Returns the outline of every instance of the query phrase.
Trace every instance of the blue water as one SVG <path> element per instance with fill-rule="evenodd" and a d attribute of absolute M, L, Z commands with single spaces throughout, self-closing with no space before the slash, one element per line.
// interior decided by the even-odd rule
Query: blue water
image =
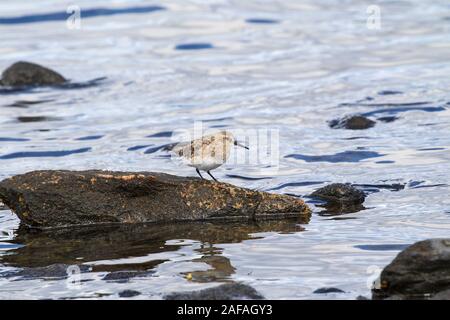
<path fill-rule="evenodd" d="M 0 70 L 21 59 L 41 64 L 62 73 L 71 82 L 60 87 L 20 88 L 0 87 L 0 179 L 37 169 L 100 169 L 130 171 L 157 171 L 195 177 L 195 170 L 173 161 L 166 150 L 201 120 L 205 130 L 275 130 L 279 134 L 278 166 L 261 163 L 236 164 L 232 162 L 212 172 L 219 180 L 254 189 L 289 194 L 305 198 L 315 211 L 309 223 L 290 221 L 259 225 L 215 225 L 161 226 L 48 235 L 24 234 L 19 229 L 19 219 L 10 211 L 0 206 L 0 273 L 60 263 L 91 266 L 79 287 L 73 288 L 65 279 L 19 279 L 0 277 L 0 298 L 60 299 L 64 298 L 119 299 L 118 292 L 128 289 L 142 292 L 137 298 L 160 299 L 165 293 L 210 287 L 227 280 L 247 283 L 269 299 L 355 299 L 358 295 L 370 296 L 370 285 L 377 273 L 408 245 L 427 238 L 448 237 L 450 229 L 450 90 L 450 26 L 448 1 L 409 1 L 381 2 L 381 26 L 376 31 L 366 27 L 368 1 L 219 1 L 205 2 L 185 0 L 151 1 L 76 1 L 81 10 L 81 29 L 68 29 L 66 10 L 74 1 L 0 1 Z M 331 212 L 306 195 L 331 182 L 353 183 L 369 194 L 363 206 L 354 212 Z M 358 112 L 377 122 L 373 128 L 356 131 L 330 128 L 328 122 Z M 152 275 L 119 282 L 101 280 L 109 272 L 121 270 L 152 271 Z M 318 287 L 338 287 L 343 293 L 313 294 Z M 234 149 L 231 158 L 246 156 L 244 150 Z"/>

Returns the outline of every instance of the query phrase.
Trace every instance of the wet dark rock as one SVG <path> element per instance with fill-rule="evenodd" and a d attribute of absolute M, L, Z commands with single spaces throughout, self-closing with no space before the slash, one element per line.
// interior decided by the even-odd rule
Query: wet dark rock
<path fill-rule="evenodd" d="M 344 293 L 346 292 L 338 288 L 330 287 L 324 287 L 322 288 L 317 289 L 312 293 L 316 294 L 320 294 L 335 293 Z"/>
<path fill-rule="evenodd" d="M 0 199 L 27 225 L 40 228 L 110 223 L 165 222 L 204 220 L 258 220 L 294 217 L 310 217 L 311 211 L 301 199 L 289 196 L 251 190 L 225 183 L 191 177 L 182 177 L 153 172 L 114 172 L 94 170 L 86 171 L 35 171 L 13 177 L 0 182 Z"/>
<path fill-rule="evenodd" d="M 1 84 L 5 86 L 36 86 L 59 85 L 65 83 L 67 80 L 62 76 L 58 73 L 45 67 L 32 63 L 20 61 L 15 63 L 6 69 L 2 74 Z"/>
<path fill-rule="evenodd" d="M 318 198 L 326 201 L 330 203 L 360 204 L 364 203 L 365 197 L 365 193 L 349 184 L 338 183 L 334 183 L 318 189 L 311 194 L 311 198 L 312 197 Z"/>
<path fill-rule="evenodd" d="M 253 288 L 247 285 L 238 283 L 228 283 L 230 284 L 225 284 L 212 288 L 197 291 L 187 292 L 172 293 L 164 297 L 164 299 L 169 300 L 239 300 L 246 299 L 244 300 L 255 299 L 264 299 L 264 297 Z"/>
<path fill-rule="evenodd" d="M 369 298 L 361 295 L 360 295 L 356 297 L 356 300 L 371 300 Z"/>
<path fill-rule="evenodd" d="M 424 299 L 445 297 L 450 289 L 450 239 L 431 239 L 418 242 L 410 246 L 398 254 L 396 258 L 387 266 L 385 267 L 380 276 L 380 288 L 372 289 L 373 299 Z"/>
<path fill-rule="evenodd" d="M 332 128 L 337 129 L 343 129 L 358 130 L 367 129 L 372 127 L 375 125 L 375 121 L 371 120 L 368 118 L 364 116 L 360 115 L 351 115 L 353 116 L 348 116 L 340 119 L 336 119 L 329 122 L 329 126 Z"/>
<path fill-rule="evenodd" d="M 366 194 L 362 191 L 349 184 L 335 183 L 321 188 L 313 192 L 310 197 L 319 199 L 326 202 L 324 204 L 320 204 L 316 206 L 325 208 L 326 209 L 318 213 L 323 216 L 332 216 L 357 212 L 366 209 L 362 204 L 365 199 Z"/>
<path fill-rule="evenodd" d="M 122 271 L 116 271 L 108 273 L 107 275 L 102 278 L 102 280 L 116 282 L 123 283 L 127 282 L 132 278 L 143 277 L 152 276 L 154 273 L 154 271 L 128 271 L 124 270 Z"/>
<path fill-rule="evenodd" d="M 126 290 L 119 292 L 119 297 L 126 298 L 137 296 L 141 294 L 139 291 L 133 290 Z"/>
<path fill-rule="evenodd" d="M 5 273 L 0 274 L 0 276 L 9 278 L 14 276 L 14 278 L 18 277 L 18 280 L 46 279 L 66 279 L 69 275 L 71 265 L 63 264 L 54 264 L 49 266 L 41 267 L 35 267 L 25 268 L 18 271 L 9 271 Z M 90 272 L 90 267 L 85 265 L 76 265 L 79 269 L 80 273 Z"/>

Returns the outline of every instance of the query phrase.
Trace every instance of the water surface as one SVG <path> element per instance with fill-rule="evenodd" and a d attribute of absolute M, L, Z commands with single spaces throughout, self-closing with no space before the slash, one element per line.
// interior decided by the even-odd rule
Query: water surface
<path fill-rule="evenodd" d="M 331 212 L 307 197 L 315 212 L 309 222 L 292 220 L 250 225 L 242 224 L 220 225 L 205 223 L 169 226 L 120 226 L 62 232 L 24 233 L 16 216 L 4 208 L 0 210 L 0 292 L 0 298 L 60 299 L 73 298 L 118 299 L 118 293 L 128 288 L 142 293 L 135 298 L 159 299 L 169 292 L 205 288 L 229 281 L 246 282 L 269 299 L 350 299 L 371 294 L 368 286 L 376 273 L 409 244 L 428 238 L 448 237 L 450 229 L 450 90 L 450 26 L 448 1 L 398 1 L 381 3 L 381 30 L 371 30 L 366 27 L 368 1 L 221 1 L 105 1 L 75 1 L 87 14 L 79 30 L 70 30 L 62 17 L 73 1 L 45 2 L 0 1 L 0 66 L 2 70 L 17 60 L 33 61 L 55 69 L 73 82 L 69 88 L 30 88 L 26 90 L 0 89 L 0 179 L 37 169 L 101 169 L 129 171 L 160 171 L 180 175 L 195 175 L 195 170 L 173 163 L 165 150 L 180 130 L 193 130 L 194 122 L 202 120 L 205 128 L 233 130 L 267 128 L 279 130 L 280 143 L 279 170 L 267 171 L 264 165 L 227 165 L 213 172 L 219 180 L 254 189 L 304 196 L 330 182 L 354 183 L 369 194 L 363 207 L 350 212 Z M 23 279 L 10 274 L 26 268 L 41 268 L 54 264 L 87 265 L 79 287 L 70 286 L 64 277 Z M 377 121 L 375 127 L 360 131 L 328 128 L 328 121 L 357 112 Z M 125 281 L 103 280 L 110 272 L 125 271 L 145 273 Z M 312 294 L 320 287 L 338 287 L 346 293 Z"/>

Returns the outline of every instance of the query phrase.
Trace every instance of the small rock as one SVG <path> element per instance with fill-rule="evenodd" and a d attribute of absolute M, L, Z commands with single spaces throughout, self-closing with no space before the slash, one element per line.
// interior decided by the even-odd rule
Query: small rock
<path fill-rule="evenodd" d="M 68 277 L 71 265 L 63 264 L 55 264 L 44 267 L 26 268 L 18 271 L 11 271 L 0 275 L 7 278 L 11 277 L 19 277 L 19 280 L 45 279 L 47 278 L 56 279 L 64 279 Z M 81 273 L 89 272 L 91 267 L 84 265 L 77 265 Z"/>
<path fill-rule="evenodd" d="M 36 86 L 57 85 L 65 83 L 67 80 L 61 75 L 54 71 L 39 65 L 33 63 L 25 62 L 20 61 L 15 63 L 6 69 L 2 74 L 1 84 L 5 86 Z"/>
<path fill-rule="evenodd" d="M 372 290 L 373 299 L 426 299 L 436 297 L 445 297 L 446 291 L 450 290 L 450 239 L 432 239 L 418 242 L 410 246 L 398 254 L 396 258 L 387 266 L 385 267 L 380 276 L 380 288 Z"/>
<path fill-rule="evenodd" d="M 311 196 L 324 200 L 331 203 L 359 204 L 363 203 L 365 199 L 365 193 L 349 184 L 337 183 L 333 183 L 317 190 L 312 193 Z"/>
<path fill-rule="evenodd" d="M 238 283 L 228 283 L 230 284 L 225 284 L 212 288 L 197 291 L 187 292 L 172 293 L 165 296 L 164 299 L 169 300 L 230 300 L 253 299 L 264 299 L 264 297 L 260 294 L 253 288 L 247 285 L 242 284 Z"/>
<path fill-rule="evenodd" d="M 360 295 L 356 297 L 356 300 L 371 300 L 369 298 L 361 295 Z"/>
<path fill-rule="evenodd" d="M 140 295 L 141 293 L 139 291 L 131 290 L 125 290 L 120 292 L 119 293 L 119 297 L 126 298 L 128 298 Z"/>
<path fill-rule="evenodd" d="M 340 119 L 336 119 L 329 122 L 329 126 L 332 128 L 337 129 L 343 129 L 358 130 L 367 129 L 372 127 L 375 125 L 375 121 L 368 119 L 368 118 L 361 115 L 351 115 L 353 116 L 348 116 Z"/>
<path fill-rule="evenodd" d="M 316 294 L 320 294 L 335 293 L 344 293 L 346 292 L 338 288 L 330 287 L 324 287 L 322 288 L 317 289 L 312 293 Z"/>
<path fill-rule="evenodd" d="M 109 281 L 120 282 L 118 283 L 128 282 L 131 278 L 142 277 L 150 276 L 155 272 L 151 271 L 114 271 L 116 272 L 111 272 L 102 278 L 102 280 Z"/>

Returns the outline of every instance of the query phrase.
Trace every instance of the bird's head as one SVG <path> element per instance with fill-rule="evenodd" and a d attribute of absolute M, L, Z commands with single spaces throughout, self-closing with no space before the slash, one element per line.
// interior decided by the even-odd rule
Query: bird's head
<path fill-rule="evenodd" d="M 249 148 L 243 144 L 237 141 L 231 132 L 227 131 L 222 131 L 218 134 L 220 134 L 222 138 L 235 145 L 235 146 L 239 146 L 244 148 L 248 150 Z"/>

